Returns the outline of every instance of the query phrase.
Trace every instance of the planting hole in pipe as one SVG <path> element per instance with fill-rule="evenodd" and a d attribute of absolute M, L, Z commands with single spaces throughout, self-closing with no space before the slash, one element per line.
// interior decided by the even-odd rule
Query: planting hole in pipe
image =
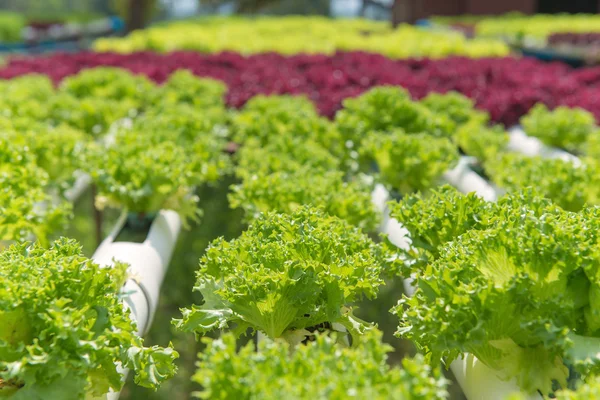
<path fill-rule="evenodd" d="M 149 233 L 151 227 L 158 213 L 128 213 L 125 222 L 115 238 L 114 242 L 120 242 L 143 243 L 146 239 Z"/>

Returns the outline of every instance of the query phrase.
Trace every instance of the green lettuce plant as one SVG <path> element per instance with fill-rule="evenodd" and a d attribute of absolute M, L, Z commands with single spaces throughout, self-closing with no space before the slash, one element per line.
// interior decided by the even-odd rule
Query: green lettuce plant
<path fill-rule="evenodd" d="M 343 140 L 335 125 L 328 120 L 319 116 L 312 102 L 303 97 L 281 96 L 256 96 L 250 100 L 238 114 L 234 116 L 232 123 L 232 134 L 233 140 L 239 143 L 244 143 L 251 138 L 255 138 L 266 144 L 274 138 L 281 136 L 301 137 L 315 141 L 340 158 L 346 153 Z"/>
<path fill-rule="evenodd" d="M 12 145 L 21 151 L 30 153 L 36 165 L 45 171 L 48 175 L 49 185 L 62 192 L 73 184 L 75 171 L 81 168 L 81 161 L 84 156 L 89 139 L 88 135 L 83 132 L 65 125 L 54 127 L 41 123 L 37 124 L 32 122 L 29 128 L 19 130 L 5 129 L 2 134 Z"/>
<path fill-rule="evenodd" d="M 269 213 L 259 218 L 237 239 L 226 241 L 222 238 L 215 240 L 208 248 L 200 263 L 195 290 L 203 294 L 204 304 L 182 310 L 183 318 L 173 322 L 180 329 L 202 335 L 213 330 L 231 327 L 238 336 L 250 329 L 261 332 L 273 339 L 282 338 L 292 343 L 309 334 L 309 329 L 324 325 L 330 328 L 336 323 L 345 327 L 355 340 L 370 326 L 352 315 L 351 303 L 365 296 L 371 298 L 377 294 L 378 287 L 383 283 L 381 276 L 385 269 L 386 259 L 383 249 L 357 228 L 336 217 L 329 216 L 318 210 L 305 206 L 289 214 Z"/>
<path fill-rule="evenodd" d="M 395 262 L 407 279 L 416 268 L 424 267 L 439 257 L 440 252 L 445 245 L 469 230 L 484 227 L 488 224 L 493 205 L 478 197 L 475 193 L 463 194 L 451 186 L 445 185 L 437 189 L 433 189 L 424 194 L 418 193 L 409 195 L 398 201 L 389 202 L 390 216 L 398 221 L 409 231 L 411 244 L 408 254 L 414 263 L 406 263 L 404 259 L 399 259 Z"/>
<path fill-rule="evenodd" d="M 379 400 L 390 399 L 410 399 L 419 400 L 442 399 L 447 398 L 446 383 L 437 370 L 432 370 L 420 357 L 402 359 L 401 368 L 391 367 L 387 362 L 387 353 L 391 351 L 391 347 L 381 342 L 381 333 L 371 329 L 360 340 L 357 346 L 350 348 L 340 348 L 333 337 L 322 334 L 317 335 L 315 340 L 292 349 L 286 342 L 266 340 L 260 342 L 257 350 L 252 342 L 237 351 L 235 336 L 227 333 L 218 339 L 203 338 L 207 348 L 199 357 L 198 370 L 192 379 L 203 387 L 196 396 L 205 399 L 222 398 L 258 398 L 268 400 L 283 399 L 323 399 L 366 398 Z"/>
<path fill-rule="evenodd" d="M 194 176 L 195 184 L 212 183 L 217 181 L 224 175 L 231 172 L 231 157 L 226 154 L 228 130 L 227 123 L 230 114 L 224 109 L 215 107 L 198 110 L 186 104 L 176 104 L 155 107 L 134 120 L 131 128 L 125 130 L 125 135 L 133 137 L 137 136 L 139 142 L 145 143 L 148 147 L 161 146 L 166 142 L 170 142 L 176 145 L 186 154 L 187 162 Z"/>
<path fill-rule="evenodd" d="M 466 124 L 484 125 L 489 122 L 489 116 L 485 111 L 477 110 L 473 100 L 457 92 L 451 92 L 443 94 L 433 92 L 422 99 L 420 103 L 436 114 L 447 115 L 454 124 L 453 131 Z"/>
<path fill-rule="evenodd" d="M 145 77 L 139 75 L 135 75 L 123 69 L 111 67 L 97 67 L 99 68 L 84 69 L 76 75 L 65 78 L 60 85 L 59 90 L 67 93 L 79 99 L 88 98 L 100 99 L 119 101 L 128 100 L 132 102 L 138 109 L 143 107 L 147 102 L 154 87 L 153 83 Z"/>
<path fill-rule="evenodd" d="M 458 129 L 454 137 L 456 143 L 464 153 L 475 158 L 484 164 L 489 160 L 492 160 L 506 150 L 509 140 L 509 136 L 505 130 L 499 126 L 488 127 L 481 124 L 477 121 L 466 123 Z"/>
<path fill-rule="evenodd" d="M 448 364 L 462 353 L 470 352 L 504 379 L 514 379 L 525 394 L 539 392 L 549 396 L 558 387 L 566 388 L 570 377 L 568 365 L 584 377 L 596 374 L 600 366 L 597 349 L 600 344 L 600 313 L 597 302 L 600 291 L 597 268 L 600 263 L 597 208 L 586 208 L 578 213 L 566 211 L 530 190 L 501 199 L 480 223 L 469 224 L 456 237 L 437 249 L 440 255 L 426 266 L 415 265 L 413 273 L 417 281 L 415 295 L 410 298 L 404 297 L 393 311 L 401 318 L 397 335 L 413 340 L 422 351 L 428 354 L 432 363 L 437 364 L 442 358 Z M 433 239 L 435 230 L 432 225 L 429 236 Z"/>
<path fill-rule="evenodd" d="M 62 201 L 55 203 L 52 197 L 47 191 L 49 183 L 48 174 L 36 165 L 34 156 L 26 150 L 13 145 L 7 137 L 1 136 L 0 141 L 0 241 L 17 241 L 37 239 L 42 243 L 46 244 L 50 235 L 64 228 L 71 214 L 71 209 L 70 205 Z"/>
<path fill-rule="evenodd" d="M 409 134 L 401 129 L 396 129 L 387 133 L 381 132 L 372 132 L 363 140 L 360 151 L 361 155 L 367 164 L 374 163 L 378 170 L 378 178 L 383 183 L 403 195 L 417 191 L 429 189 L 440 181 L 443 174 L 457 163 L 459 155 L 455 145 L 447 138 L 437 138 L 427 134 Z"/>
<path fill-rule="evenodd" d="M 60 239 L 48 249 L 26 243 L 14 245 L 0 253 L 0 398 L 16 400 L 80 400 L 105 394 L 111 389 L 119 391 L 123 384 L 120 367 L 134 370 L 136 384 L 156 389 L 162 382 L 175 374 L 176 368 L 172 362 L 179 356 L 171 347 L 143 347 L 143 341 L 136 335 L 136 326 L 123 306 L 119 293 L 126 278 L 126 265 L 118 263 L 113 268 L 103 268 L 84 257 L 78 244 L 72 240 Z"/>
<path fill-rule="evenodd" d="M 528 114 L 522 117 L 520 121 L 524 130 L 527 134 L 538 138 L 547 145 L 565 149 L 574 152 L 580 151 L 582 146 L 585 142 L 593 133 L 597 132 L 597 128 L 594 115 L 589 112 L 582 109 L 560 106 L 550 111 L 545 105 L 540 103 L 533 107 Z"/>
<path fill-rule="evenodd" d="M 342 171 L 330 171 L 324 172 L 307 167 L 299 169 L 293 172 L 282 171 L 264 175 L 256 174 L 243 180 L 241 184 L 232 186 L 229 197 L 229 201 L 232 208 L 243 207 L 247 221 L 251 221 L 264 213 L 271 211 L 289 213 L 306 204 L 322 208 L 327 214 L 339 217 L 368 232 L 376 229 L 379 223 L 379 214 L 372 202 L 371 195 L 373 188 L 372 182 L 363 176 L 346 182 Z"/>
<path fill-rule="evenodd" d="M 197 109 L 202 109 L 212 107 L 225 107 L 224 98 L 227 88 L 225 84 L 217 80 L 197 77 L 187 70 L 178 70 L 171 74 L 167 80 L 162 85 L 157 87 L 154 94 L 156 103 L 177 104 L 185 103 L 190 105 Z"/>
<path fill-rule="evenodd" d="M 163 209 L 170 209 L 179 213 L 185 224 L 189 220 L 198 219 L 200 211 L 197 207 L 198 200 L 193 188 L 198 182 L 195 165 L 190 163 L 185 149 L 169 141 L 152 144 L 145 140 L 141 140 L 137 131 L 126 131 L 118 134 L 113 144 L 108 147 L 102 145 L 90 146 L 87 156 L 86 169 L 99 189 L 95 204 L 101 209 L 108 206 L 140 214 L 151 214 Z"/>
<path fill-rule="evenodd" d="M 535 157 L 512 153 L 507 153 L 486 162 L 485 166 L 486 172 L 495 184 L 508 191 L 517 191 L 529 187 L 534 187 L 541 193 L 567 210 L 578 211 L 586 204 L 596 204 L 598 200 L 598 180 L 600 176 L 597 163 L 592 160 L 587 160 L 578 165 L 566 160 Z"/>
<path fill-rule="evenodd" d="M 419 133 L 426 133 L 432 136 L 441 137 L 451 137 L 454 124 L 448 115 L 441 113 L 433 112 L 426 106 L 412 100 L 409 94 L 405 89 L 396 87 L 377 87 L 356 98 L 348 98 L 343 101 L 343 108 L 337 112 L 335 120 L 345 140 L 349 141 L 355 149 L 360 149 L 365 138 L 371 131 L 386 132 L 401 129 L 408 134 Z"/>
<path fill-rule="evenodd" d="M 272 137 L 267 144 L 262 144 L 259 139 L 248 140 L 236 155 L 237 165 L 235 171 L 237 177 L 244 180 L 256 175 L 267 175 L 274 172 L 295 172 L 301 169 L 309 168 L 316 172 L 334 171 L 341 169 L 341 161 L 325 148 L 314 140 L 288 135 Z"/>

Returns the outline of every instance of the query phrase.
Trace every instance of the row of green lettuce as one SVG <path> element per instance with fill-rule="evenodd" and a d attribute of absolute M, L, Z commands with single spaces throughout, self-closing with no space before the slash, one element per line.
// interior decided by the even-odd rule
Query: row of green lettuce
<path fill-rule="evenodd" d="M 499 40 L 481 39 L 468 40 L 458 33 L 434 32 L 419 29 L 405 24 L 393 30 L 387 22 L 358 19 L 330 19 L 322 17 L 294 17 L 267 17 L 253 18 L 231 17 L 211 17 L 188 21 L 179 21 L 158 25 L 142 30 L 136 31 L 123 38 L 103 38 L 96 41 L 93 48 L 97 51 L 114 51 L 124 53 L 146 50 L 165 52 L 179 50 L 189 50 L 211 53 L 231 51 L 247 54 L 274 52 L 282 54 L 313 53 L 331 54 L 337 51 L 349 50 L 366 51 L 383 54 L 392 58 L 428 57 L 437 58 L 453 55 L 462 55 L 470 57 L 503 56 L 508 55 L 511 50 Z"/>
<path fill-rule="evenodd" d="M 595 148 L 597 129 L 590 114 L 580 110 L 535 108 L 521 121 L 525 130 L 549 145 L 566 148 L 581 156 L 581 165 L 562 160 L 518 155 L 507 150 L 508 136 L 501 127 L 487 127 L 486 116 L 466 105 L 464 97 L 434 95 L 420 103 L 411 102 L 399 89 L 382 88 L 346 102 L 335 120 L 347 151 L 339 160 L 349 183 L 363 172 L 376 176 L 403 199 L 390 203 L 392 215 L 409 230 L 413 247 L 404 253 L 385 241 L 380 247 L 385 257 L 374 262 L 364 255 L 360 260 L 382 266 L 381 277 L 398 275 L 416 280 L 416 295 L 403 298 L 393 312 L 401 319 L 396 334 L 414 341 L 433 366 L 450 362 L 466 351 L 475 355 L 503 379 L 514 379 L 523 393 L 562 398 L 584 398 L 597 390 L 600 336 L 598 317 L 598 254 L 597 159 Z M 271 148 L 287 132 L 296 138 L 309 117 L 302 114 L 303 104 L 294 104 L 284 116 L 275 104 L 265 107 L 267 99 L 257 99 L 258 107 L 251 101 L 244 112 L 254 108 L 256 117 L 281 121 L 273 128 L 264 128 L 261 148 L 273 151 L 272 155 L 252 152 L 263 162 L 244 163 L 249 156 L 242 148 L 237 174 L 242 184 L 233 188 L 232 196 L 257 181 L 268 181 L 254 198 L 254 203 L 264 206 L 260 211 L 285 211 L 289 217 L 282 227 L 274 227 L 251 205 L 250 213 L 259 217 L 239 240 L 214 242 L 202 258 L 196 288 L 205 298 L 204 304 L 184 311 L 184 318 L 175 322 L 178 327 L 203 335 L 212 330 L 230 327 L 235 335 L 251 328 L 273 339 L 284 338 L 288 343 L 306 340 L 307 328 L 335 329 L 336 322 L 349 332 L 354 343 L 371 328 L 368 322 L 356 320 L 350 306 L 357 298 L 347 296 L 327 317 L 311 320 L 328 307 L 313 303 L 326 288 L 314 290 L 294 262 L 286 263 L 290 254 L 301 254 L 304 264 L 312 265 L 312 258 L 331 261 L 307 234 L 298 245 L 287 229 L 318 233 L 294 218 L 307 211 L 299 204 L 317 204 L 361 228 L 369 225 L 340 212 L 327 195 L 290 198 L 280 193 L 287 202 L 267 204 L 275 182 L 312 180 L 331 168 L 322 156 L 306 157 L 316 149 L 299 152 L 300 143 L 283 152 L 281 147 Z M 463 195 L 448 187 L 432 191 L 444 170 L 452 165 L 438 143 L 449 143 L 478 158 L 483 172 L 510 193 L 495 203 L 487 203 L 473 194 Z M 405 161 L 407 152 L 420 161 L 436 159 L 438 164 L 421 164 L 423 173 L 435 172 L 413 182 L 404 175 L 412 164 Z M 345 276 L 322 270 L 320 265 L 314 269 L 325 274 L 323 282 L 337 288 Z M 428 148 L 416 150 L 405 142 L 393 140 L 398 137 L 416 138 Z M 212 383 L 201 370 L 196 377 L 210 392 Z M 325 135 L 331 153 L 335 155 L 336 141 Z M 352 273 L 363 273 L 362 262 L 354 261 Z M 269 181 L 272 175 L 287 174 L 281 181 Z M 357 295 L 348 286 L 342 293 L 353 296 Z M 202 356 L 202 366 L 216 368 Z M 288 172 L 298 167 L 300 176 Z M 315 179 L 308 189 L 322 183 Z M 286 243 L 272 245 L 282 237 Z M 235 377 L 225 381 L 234 386 Z M 331 238 L 337 230 L 330 228 Z M 266 392 L 248 390 L 253 394 Z"/>
<path fill-rule="evenodd" d="M 173 74 L 164 86 L 155 86 L 144 78 L 115 69 L 92 69 L 66 80 L 56 90 L 46 78 L 34 76 L 5 81 L 1 113 L 4 187 L 14 186 L 13 193 L 23 193 L 31 186 L 31 195 L 14 199 L 5 191 L 7 208 L 25 218 L 4 217 L 1 240 L 13 240 L 33 235 L 43 241 L 66 222 L 70 205 L 56 201 L 73 182 L 76 169 L 89 173 L 99 190 L 97 206 L 123 208 L 133 212 L 153 213 L 163 208 L 177 209 L 185 220 L 197 218 L 197 201 L 192 188 L 213 181 L 232 170 L 230 157 L 224 154 L 229 142 L 243 143 L 234 174 L 243 182 L 232 189 L 231 202 L 251 215 L 273 208 L 284 211 L 308 198 L 319 199 L 327 211 L 366 228 L 377 225 L 376 213 L 367 196 L 374 177 L 399 196 L 432 187 L 464 152 L 479 160 L 478 171 L 501 188 L 509 191 L 533 185 L 560 205 L 570 210 L 597 202 L 599 141 L 593 116 L 584 110 L 560 108 L 550 111 L 540 104 L 521 120 L 526 132 L 552 146 L 563 148 L 583 157 L 583 168 L 557 159 L 533 158 L 507 151 L 508 136 L 501 126 L 489 127 L 486 114 L 473 108 L 471 101 L 456 93 L 431 95 L 416 103 L 402 88 L 378 87 L 357 98 L 347 100 L 332 122 L 319 116 L 309 100 L 283 96 L 255 97 L 239 113 L 225 108 L 222 99 L 225 88 L 220 82 L 197 78 L 184 71 Z M 281 162 L 292 149 L 300 161 Z M 111 134 L 108 146 L 105 132 L 118 121 L 122 122 Z M 40 203 L 49 203 L 45 210 L 35 206 Z M 288 130 L 296 132 L 293 136 L 283 135 Z"/>
<path fill-rule="evenodd" d="M 460 24 L 464 26 L 472 26 L 477 36 L 491 38 L 504 38 L 513 41 L 519 41 L 523 39 L 535 39 L 543 42 L 551 35 L 557 33 L 592 33 L 599 32 L 598 24 L 600 20 L 597 14 L 542 14 L 528 15 L 517 13 L 508 13 L 501 16 L 471 16 L 467 15 L 455 17 L 433 17 L 432 22 L 439 24 Z"/>
<path fill-rule="evenodd" d="M 223 107 L 224 85 L 179 71 L 161 87 L 117 69 L 86 70 L 55 88 L 43 77 L 25 77 L 2 83 L 7 95 L 2 101 L 2 190 L 1 239 L 20 242 L 37 236 L 42 245 L 17 244 L 0 253 L 0 321 L 0 393 L 13 398 L 76 399 L 122 386 L 114 363 L 136 370 L 138 384 L 154 387 L 175 373 L 173 362 L 177 355 L 171 348 L 145 348 L 119 302 L 119 289 L 126 278 L 125 265 L 105 270 L 83 257 L 77 244 L 63 238 L 44 248 L 68 221 L 70 205 L 61 197 L 77 169 L 88 172 L 98 189 L 96 205 L 149 214 L 165 208 L 177 210 L 186 222 L 200 216 L 194 188 L 233 173 L 237 180 L 230 193 L 230 206 L 242 208 L 249 227 L 238 239 L 213 241 L 201 261 L 196 288 L 205 301 L 186 310 L 175 326 L 199 334 L 232 328 L 222 339 L 210 340 L 194 379 L 203 386 L 202 397 L 239 395 L 245 398 L 339 398 L 351 394 L 359 398 L 444 398 L 444 382 L 435 371 L 439 360 L 469 351 L 510 377 L 522 378 L 522 389 L 549 392 L 548 380 L 566 381 L 562 360 L 574 363 L 586 375 L 594 373 L 595 359 L 585 363 L 568 351 L 574 339 L 595 337 L 594 257 L 593 238 L 594 209 L 584 205 L 596 203 L 598 176 L 593 148 L 595 125 L 582 116 L 577 128 L 585 132 L 564 140 L 564 127 L 578 111 L 536 109 L 522 121 L 525 128 L 549 143 L 581 152 L 584 167 L 557 160 L 530 158 L 507 151 L 508 136 L 501 127 L 489 127 L 487 115 L 473 108 L 471 101 L 457 94 L 432 95 L 416 103 L 400 88 L 376 88 L 358 98 L 347 100 L 333 121 L 321 118 L 307 99 L 284 97 L 255 97 L 239 112 Z M 373 325 L 354 316 L 352 304 L 363 297 L 374 298 L 387 277 L 415 276 L 419 287 L 415 298 L 403 300 L 395 311 L 400 317 L 399 335 L 413 339 L 427 353 L 432 369 L 420 358 L 405 361 L 402 370 L 385 365 L 387 349 Z M 455 165 L 462 151 L 481 160 L 481 173 L 514 194 L 494 205 L 445 189 L 433 193 L 444 172 Z M 388 243 L 370 238 L 381 218 L 370 199 L 374 183 L 382 182 L 402 201 L 392 203 L 393 215 L 410 230 L 414 246 L 405 254 Z M 251 344 L 236 353 L 234 337 L 251 332 L 261 332 L 267 337 L 256 353 Z M 522 317 L 504 330 L 493 328 L 512 312 L 515 299 L 526 301 Z M 520 366 L 534 354 L 551 361 L 549 370 L 536 370 L 540 379 L 527 380 L 533 365 Z M 455 259 L 456 274 L 445 275 L 449 259 L 460 255 L 469 259 Z M 488 247 L 475 247 L 483 238 L 492 242 Z M 533 185 L 537 194 L 519 191 Z M 470 234 L 473 240 L 453 244 Z M 548 314 L 555 302 L 560 312 Z M 472 276 L 463 266 L 473 265 Z M 226 154 L 241 145 L 233 157 Z"/>
<path fill-rule="evenodd" d="M 0 44 L 23 42 L 24 31 L 31 22 L 38 23 L 52 23 L 56 24 L 77 23 L 83 23 L 102 18 L 102 15 L 89 13 L 63 13 L 59 14 L 46 11 L 45 13 L 39 12 L 35 13 L 30 10 L 26 14 L 15 12 L 2 10 L 0 13 Z"/>

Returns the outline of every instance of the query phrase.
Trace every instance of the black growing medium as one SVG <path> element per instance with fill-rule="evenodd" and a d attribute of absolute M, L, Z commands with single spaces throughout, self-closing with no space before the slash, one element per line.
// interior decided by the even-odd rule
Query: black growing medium
<path fill-rule="evenodd" d="M 137 213 L 129 212 L 124 224 L 115 238 L 114 242 L 124 242 L 143 243 L 146 239 L 149 233 L 151 227 L 158 214 L 157 212 L 147 213 Z"/>

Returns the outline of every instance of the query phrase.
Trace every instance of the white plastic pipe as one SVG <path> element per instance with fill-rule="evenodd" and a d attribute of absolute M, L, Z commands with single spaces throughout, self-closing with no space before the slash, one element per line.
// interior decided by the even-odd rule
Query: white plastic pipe
<path fill-rule="evenodd" d="M 457 359 L 451 363 L 450 367 L 463 391 L 468 400 L 505 400 L 509 395 L 523 392 L 514 380 L 502 380 L 495 371 L 488 367 L 471 354 L 466 353 L 462 358 Z M 524 400 L 543 400 L 542 396 L 538 394 L 534 394 L 524 397 Z"/>
<path fill-rule="evenodd" d="M 563 150 L 547 146 L 541 141 L 535 137 L 528 136 L 520 126 L 514 126 L 509 131 L 509 142 L 507 146 L 508 150 L 530 156 L 539 156 L 545 158 L 556 158 L 572 162 L 576 165 L 580 164 L 579 158 Z"/>
<path fill-rule="evenodd" d="M 379 229 L 380 232 L 388 235 L 388 239 L 396 246 L 402 249 L 408 250 L 411 243 L 408 230 L 404 227 L 395 219 L 390 217 L 390 212 L 387 203 L 390 199 L 389 191 L 381 184 L 376 184 L 376 185 L 372 194 L 372 202 L 376 207 L 382 217 Z"/>
<path fill-rule="evenodd" d="M 390 242 L 400 249 L 407 250 L 410 248 L 411 242 L 408 230 L 404 227 L 395 219 L 390 217 L 389 208 L 387 204 L 390 198 L 389 193 L 385 187 L 381 184 L 376 184 L 373 192 L 372 193 L 372 202 L 376 207 L 382 217 L 382 221 L 379 228 L 379 232 L 386 234 Z M 403 283 L 405 293 L 412 295 L 414 292 L 411 279 L 405 279 Z"/>
<path fill-rule="evenodd" d="M 126 213 L 122 215 L 109 235 L 100 245 L 92 257 L 95 262 L 102 266 L 110 267 L 116 261 L 127 263 L 131 266 L 128 271 L 131 277 L 123 287 L 124 299 L 124 306 L 130 310 L 132 319 L 137 324 L 137 334 L 142 337 L 149 329 L 157 307 L 162 283 L 170 262 L 181 228 L 181 219 L 176 212 L 169 210 L 161 210 L 153 221 L 146 239 L 143 243 L 123 242 L 115 242 L 116 237 L 123 228 L 126 220 Z M 112 392 L 106 395 L 106 400 L 118 400 L 120 393 Z M 124 380 L 127 374 L 127 370 L 121 370 Z"/>
<path fill-rule="evenodd" d="M 72 187 L 71 187 L 65 191 L 64 196 L 66 200 L 74 204 L 81 196 L 90 186 L 92 181 L 91 177 L 87 174 L 81 171 L 75 171 L 75 181 Z"/>
<path fill-rule="evenodd" d="M 445 181 L 451 184 L 463 193 L 475 192 L 480 197 L 488 201 L 497 201 L 497 192 L 486 180 L 476 173 L 470 168 L 471 161 L 471 157 L 461 157 L 456 167 L 446 172 L 443 177 Z"/>
<path fill-rule="evenodd" d="M 132 312 L 140 311 L 135 315 L 138 323 L 138 329 L 141 334 L 145 333 L 151 322 L 158 303 L 160 288 L 171 258 L 181 227 L 181 219 L 175 211 L 167 210 L 161 210 L 156 217 L 151 226 L 147 238 L 143 243 L 121 242 L 115 242 L 115 239 L 125 223 L 125 214 L 121 217 L 113 230 L 97 249 L 92 258 L 96 263 L 106 266 L 111 266 L 114 260 L 130 264 L 129 272 L 132 280 L 140 289 L 130 286 L 135 291 L 128 297 L 134 306 Z"/>

